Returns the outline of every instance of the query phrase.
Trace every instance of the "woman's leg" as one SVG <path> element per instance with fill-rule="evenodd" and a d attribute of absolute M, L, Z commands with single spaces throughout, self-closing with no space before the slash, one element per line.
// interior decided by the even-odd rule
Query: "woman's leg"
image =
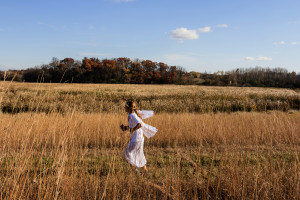
<path fill-rule="evenodd" d="M 143 167 L 144 171 L 146 171 L 147 173 L 148 170 L 145 164 Z"/>

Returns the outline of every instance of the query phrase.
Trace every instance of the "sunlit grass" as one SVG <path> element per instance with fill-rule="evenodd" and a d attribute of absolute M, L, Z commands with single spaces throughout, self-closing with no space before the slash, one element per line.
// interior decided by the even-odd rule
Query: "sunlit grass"
<path fill-rule="evenodd" d="M 184 86 L 166 85 L 56 84 L 28 83 L 0 82 L 0 147 L 0 199 L 300 199 L 300 181 L 299 166 L 300 147 L 300 111 L 300 95 L 297 91 L 285 89 L 217 87 Z M 129 133 L 121 133 L 119 125 L 126 122 L 127 118 L 124 108 L 124 102 L 129 99 L 135 99 L 140 109 L 150 109 L 155 111 L 155 116 L 144 121 L 158 128 L 159 132 L 152 138 L 145 141 L 145 151 L 149 172 L 145 173 L 141 172 L 135 173 L 122 157 L 122 153 L 130 138 Z"/>
<path fill-rule="evenodd" d="M 8 113 L 31 112 L 38 112 L 53 113 L 57 112 L 66 113 L 74 111 L 89 113 L 93 112 L 96 113 L 122 113 L 125 100 L 134 99 L 141 109 L 148 109 L 155 110 L 156 113 L 195 113 L 220 112 L 253 111 L 264 111 L 275 110 L 279 111 L 300 110 L 300 93 L 296 91 L 288 89 L 262 88 L 211 87 L 195 86 L 161 85 L 133 85 L 91 84 L 48 84 L 0 82 L 0 107 L 3 112 Z"/>
<path fill-rule="evenodd" d="M 259 113 L 249 113 L 239 112 L 232 114 L 223 113 L 215 114 L 158 114 L 144 121 L 157 127 L 159 131 L 154 137 L 145 141 L 145 151 L 149 172 L 136 174 L 124 160 L 122 156 L 122 152 L 129 141 L 130 133 L 120 133 L 119 124 L 126 123 L 126 114 L 87 114 L 79 112 L 74 112 L 63 115 L 58 113 L 46 114 L 26 113 L 14 115 L 0 114 L 0 132 L 1 158 L 0 162 L 1 198 L 8 199 L 102 199 L 126 198 L 133 199 L 150 199 L 157 198 L 192 199 L 196 198 L 205 199 L 218 198 L 249 199 L 296 199 L 300 197 L 299 190 L 300 122 L 299 124 L 300 112 L 295 112 L 290 114 L 281 112 Z"/>

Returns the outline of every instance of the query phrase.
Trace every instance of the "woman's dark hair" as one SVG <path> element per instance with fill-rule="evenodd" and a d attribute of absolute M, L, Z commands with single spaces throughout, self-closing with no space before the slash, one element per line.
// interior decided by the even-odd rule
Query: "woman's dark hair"
<path fill-rule="evenodd" d="M 136 106 L 136 104 L 131 100 L 130 100 L 126 102 L 126 107 L 127 107 L 132 111 L 130 112 L 135 112 L 138 116 L 138 117 L 142 119 L 141 114 L 137 111 Z"/>

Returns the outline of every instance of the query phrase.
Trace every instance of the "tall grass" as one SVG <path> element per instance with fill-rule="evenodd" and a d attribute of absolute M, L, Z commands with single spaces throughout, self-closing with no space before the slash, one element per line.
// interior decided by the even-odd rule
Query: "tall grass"
<path fill-rule="evenodd" d="M 66 113 L 74 111 L 89 113 L 93 112 L 96 113 L 122 113 L 125 100 L 134 99 L 138 104 L 141 109 L 152 109 L 159 113 L 198 113 L 217 112 L 256 111 L 256 112 L 274 110 L 281 111 L 300 110 L 300 93 L 296 91 L 287 89 L 255 88 L 217 87 L 186 86 L 166 85 L 113 85 L 109 84 L 105 85 L 87 84 L 52 84 L 0 82 L 0 107 L 3 112 L 8 113 L 31 112 L 38 112 L 53 113 L 57 112 Z"/>
<path fill-rule="evenodd" d="M 299 166 L 300 146 L 300 112 L 295 112 L 290 114 L 281 112 L 257 113 L 249 113 L 239 112 L 231 114 L 224 113 L 214 114 L 158 114 L 144 122 L 158 127 L 159 131 L 154 137 L 145 141 L 145 151 L 149 172 L 136 174 L 122 158 L 122 152 L 129 140 L 129 133 L 120 133 L 119 125 L 126 122 L 126 114 L 85 113 L 74 111 L 64 115 L 57 113 L 48 114 L 40 113 L 24 113 L 16 115 L 0 114 L 0 195 L 1 199 L 165 199 L 300 199 L 300 181 Z"/>
<path fill-rule="evenodd" d="M 300 181 L 299 166 L 300 144 L 300 111 L 300 94 L 296 91 L 285 89 L 240 88 L 222 87 L 130 85 L 54 84 L 0 82 L 0 103 L 2 112 L 0 115 L 0 199 L 7 199 L 216 199 L 300 199 Z M 135 99 L 140 109 L 153 109 L 158 115 L 145 121 L 158 128 L 159 132 L 153 138 L 145 140 L 145 150 L 149 172 L 136 174 L 123 158 L 122 153 L 129 141 L 130 135 L 119 131 L 119 125 L 126 122 L 127 117 L 124 111 L 124 102 L 128 99 Z M 256 112 L 233 112 L 236 111 L 269 111 L 260 113 Z M 13 115 L 3 113 L 15 113 Z"/>

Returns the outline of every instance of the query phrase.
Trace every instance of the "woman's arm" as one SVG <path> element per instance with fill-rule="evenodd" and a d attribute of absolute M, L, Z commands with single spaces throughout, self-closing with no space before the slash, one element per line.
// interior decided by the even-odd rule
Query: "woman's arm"
<path fill-rule="evenodd" d="M 141 123 L 138 123 L 135 127 L 130 130 L 129 128 L 130 132 L 134 132 L 143 126 L 142 125 Z"/>
<path fill-rule="evenodd" d="M 128 127 L 130 126 L 124 126 L 123 124 L 119 127 L 123 130 L 121 131 L 125 131 L 129 130 L 130 132 L 134 132 L 143 126 L 142 125 L 141 123 L 138 123 L 135 127 L 131 129 L 131 128 Z"/>

